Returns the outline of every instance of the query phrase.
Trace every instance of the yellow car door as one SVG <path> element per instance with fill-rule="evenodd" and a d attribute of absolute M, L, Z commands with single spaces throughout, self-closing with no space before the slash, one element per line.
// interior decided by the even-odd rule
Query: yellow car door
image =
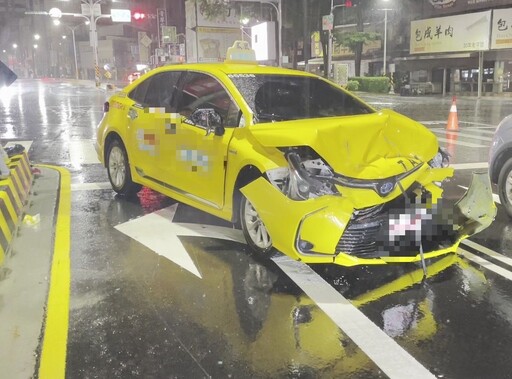
<path fill-rule="evenodd" d="M 135 96 L 135 101 L 128 110 L 129 140 L 132 164 L 142 175 L 148 179 L 161 181 L 165 179 L 165 173 L 162 166 L 167 164 L 166 156 L 162 150 L 162 142 L 169 133 L 169 121 L 171 116 L 173 97 L 181 72 L 175 71 L 157 73 L 144 81 L 139 85 L 141 94 Z"/>
<path fill-rule="evenodd" d="M 239 118 L 239 108 L 223 85 L 213 76 L 205 73 L 193 72 L 187 72 L 178 96 L 176 133 L 177 137 L 174 143 L 176 166 L 170 168 L 168 176 L 170 184 L 200 201 L 210 206 L 221 208 L 223 204 L 225 171 L 226 171 L 228 146 Z M 203 122 L 197 121 L 194 117 L 199 114 L 208 114 L 209 112 L 219 116 L 223 127 L 216 130 L 210 128 Z"/>

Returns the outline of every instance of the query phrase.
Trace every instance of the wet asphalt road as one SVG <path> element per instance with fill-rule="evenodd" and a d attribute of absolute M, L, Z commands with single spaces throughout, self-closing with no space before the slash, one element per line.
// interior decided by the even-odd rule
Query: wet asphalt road
<path fill-rule="evenodd" d="M 114 227 L 172 205 L 175 223 L 196 223 L 229 227 L 223 222 L 146 189 L 134 200 L 119 198 L 109 189 L 101 189 L 108 180 L 105 171 L 87 151 L 77 155 L 78 147 L 92 146 L 95 128 L 102 115 L 102 105 L 108 93 L 79 83 L 31 81 L 17 81 L 0 101 L 0 137 L 4 143 L 13 140 L 33 141 L 29 154 L 32 162 L 63 166 L 70 170 L 73 185 L 71 223 L 71 293 L 66 378 L 276 378 L 384 378 L 390 376 L 365 346 L 348 336 L 349 332 L 322 306 L 334 303 L 335 294 L 343 296 L 383 333 L 371 345 L 393 343 L 397 352 L 406 351 L 411 358 L 411 368 L 418 364 L 439 378 L 510 378 L 512 374 L 512 268 L 486 255 L 484 246 L 512 259 L 512 225 L 499 204 L 497 219 L 491 227 L 471 240 L 477 243 L 462 248 L 484 260 L 479 264 L 463 255 L 449 256 L 429 263 L 429 277 L 422 283 L 420 265 L 345 268 L 328 266 L 312 266 L 316 280 L 327 284 L 336 293 L 322 301 L 291 277 L 279 260 L 260 262 L 250 256 L 244 244 L 217 238 L 186 236 L 180 238 L 200 277 L 158 254 Z M 457 104 L 461 132 L 457 141 L 447 140 L 444 128 L 452 98 L 361 95 L 377 108 L 389 107 L 423 122 L 435 132 L 452 154 L 454 164 L 486 162 L 490 137 L 498 122 L 512 110 L 512 98 L 459 98 Z M 450 199 L 460 198 L 471 178 L 471 169 L 459 169 L 445 190 Z M 493 264 L 504 268 L 505 274 L 493 272 Z M 90 189 L 82 183 L 99 183 L 99 189 Z"/>

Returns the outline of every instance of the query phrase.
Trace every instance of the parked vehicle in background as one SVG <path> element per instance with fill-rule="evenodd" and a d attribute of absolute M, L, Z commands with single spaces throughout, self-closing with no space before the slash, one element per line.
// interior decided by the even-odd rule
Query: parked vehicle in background
<path fill-rule="evenodd" d="M 134 72 L 128 75 L 128 80 L 130 84 L 133 83 L 136 79 L 140 78 L 141 74 L 140 72 Z"/>
<path fill-rule="evenodd" d="M 497 185 L 498 192 L 501 204 L 503 205 L 508 215 L 512 218 L 512 115 L 509 115 L 501 121 L 496 130 L 494 135 L 493 140 L 489 154 L 489 173 L 491 182 Z"/>

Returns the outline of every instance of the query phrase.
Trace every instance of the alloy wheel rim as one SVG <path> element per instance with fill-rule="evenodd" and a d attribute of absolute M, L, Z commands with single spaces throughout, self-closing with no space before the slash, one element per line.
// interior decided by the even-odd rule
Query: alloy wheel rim
<path fill-rule="evenodd" d="M 273 244 L 267 230 L 261 219 L 249 200 L 246 200 L 244 210 L 244 218 L 248 233 L 252 241 L 257 247 L 261 249 L 265 249 L 269 248 Z"/>
<path fill-rule="evenodd" d="M 116 146 L 111 149 L 109 159 L 109 168 L 110 176 L 115 187 L 120 189 L 124 184 L 126 176 L 126 167 L 123 153 L 119 147 Z"/>

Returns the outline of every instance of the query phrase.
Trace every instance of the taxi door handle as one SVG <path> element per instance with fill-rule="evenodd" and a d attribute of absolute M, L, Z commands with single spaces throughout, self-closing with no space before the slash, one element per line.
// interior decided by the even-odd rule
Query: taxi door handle
<path fill-rule="evenodd" d="M 128 117 L 132 120 L 136 119 L 138 117 L 138 113 L 136 109 L 132 108 L 130 108 L 128 112 Z"/>

